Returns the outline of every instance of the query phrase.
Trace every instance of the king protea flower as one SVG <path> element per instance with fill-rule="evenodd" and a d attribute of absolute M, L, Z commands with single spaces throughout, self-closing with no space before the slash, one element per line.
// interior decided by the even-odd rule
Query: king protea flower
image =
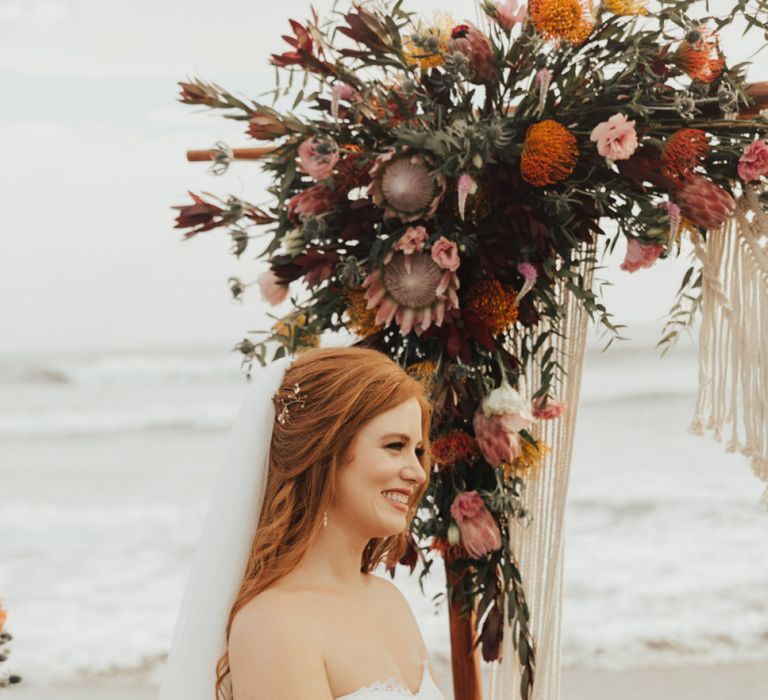
<path fill-rule="evenodd" d="M 719 229 L 733 214 L 735 207 L 735 202 L 729 193 L 705 177 L 697 175 L 688 177 L 678 192 L 677 197 L 677 202 L 683 215 L 698 225 L 710 230 Z"/>
<path fill-rule="evenodd" d="M 471 23 L 464 23 L 453 28 L 451 35 L 451 48 L 461 53 L 468 58 L 471 75 L 471 82 L 479 84 L 492 83 L 496 75 L 492 44 L 486 35 L 479 29 Z"/>
<path fill-rule="evenodd" d="M 396 217 L 405 222 L 432 217 L 445 190 L 445 178 L 441 173 L 430 170 L 423 156 L 391 151 L 378 157 L 369 172 L 373 180 L 369 188 L 375 204 L 384 209 L 386 217 Z"/>
<path fill-rule="evenodd" d="M 522 453 L 522 446 L 519 431 L 523 429 L 527 430 L 535 419 L 530 401 L 526 400 L 521 393 L 504 381 L 501 386 L 495 389 L 483 399 L 473 418 L 473 426 L 477 442 L 483 456 L 490 465 L 495 467 L 503 463 L 510 463 Z"/>
<path fill-rule="evenodd" d="M 481 496 L 475 490 L 459 492 L 450 507 L 451 515 L 458 525 L 461 535 L 461 542 L 464 548 L 471 557 L 479 559 L 500 548 L 502 543 L 499 528 L 491 513 L 487 508 Z"/>
<path fill-rule="evenodd" d="M 388 326 L 395 320 L 404 336 L 415 328 L 417 335 L 434 323 L 438 326 L 442 325 L 446 310 L 459 307 L 457 292 L 460 283 L 454 270 L 444 269 L 434 260 L 429 252 L 415 252 L 409 255 L 399 251 L 392 255 L 386 263 L 374 269 L 364 280 L 363 285 L 366 290 L 367 309 L 377 308 L 375 323 Z"/>

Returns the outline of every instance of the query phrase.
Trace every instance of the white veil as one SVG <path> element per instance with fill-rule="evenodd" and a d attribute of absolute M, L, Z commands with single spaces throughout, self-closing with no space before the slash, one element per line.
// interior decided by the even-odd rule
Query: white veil
<path fill-rule="evenodd" d="M 241 583 L 263 502 L 268 470 L 268 457 L 275 415 L 272 396 L 279 388 L 291 360 L 284 358 L 255 371 L 229 436 L 226 460 L 216 480 L 175 626 L 159 700 L 215 700 L 216 664 L 226 648 L 225 630 L 228 617 Z M 231 697 L 231 685 L 226 681 L 227 696 Z"/>

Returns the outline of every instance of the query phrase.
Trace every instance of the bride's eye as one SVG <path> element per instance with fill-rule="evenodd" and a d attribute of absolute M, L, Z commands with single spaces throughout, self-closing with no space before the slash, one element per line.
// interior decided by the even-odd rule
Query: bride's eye
<path fill-rule="evenodd" d="M 424 451 L 425 452 L 423 448 L 417 448 L 415 452 L 417 457 L 420 458 L 424 455 Z"/>
<path fill-rule="evenodd" d="M 395 443 L 391 443 L 387 445 L 386 446 L 387 449 L 391 449 L 400 450 L 403 448 L 405 443 L 401 442 L 397 442 Z"/>

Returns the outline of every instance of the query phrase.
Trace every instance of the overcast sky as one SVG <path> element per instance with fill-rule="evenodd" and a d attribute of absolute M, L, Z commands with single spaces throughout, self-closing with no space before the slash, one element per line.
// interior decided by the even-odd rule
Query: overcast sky
<path fill-rule="evenodd" d="M 245 305 L 231 304 L 225 280 L 231 273 L 253 281 L 263 264 L 229 256 L 229 238 L 216 231 L 182 243 L 170 206 L 187 202 L 186 190 L 237 194 L 257 203 L 265 201 L 265 180 L 256 163 L 237 163 L 220 179 L 207 174 L 205 165 L 185 161 L 186 148 L 207 148 L 220 139 L 234 146 L 251 145 L 240 125 L 175 102 L 178 81 L 196 75 L 252 98 L 271 87 L 275 70 L 267 64 L 270 52 L 282 50 L 288 18 L 306 19 L 310 4 L 304 0 L 271 3 L 240 0 L 153 0 L 0 0 L 0 200 L 3 214 L 0 241 L 0 353 L 133 347 L 230 346 L 249 329 L 265 326 L 264 308 L 253 291 Z M 606 300 L 617 321 L 635 326 L 653 324 L 659 329 L 688 261 L 666 261 L 632 275 L 617 271 L 625 246 L 621 242 L 603 277 L 621 284 L 606 291 Z M 443 8 L 459 19 L 476 17 L 473 0 L 420 0 L 409 5 L 424 12 Z M 743 42 L 734 33 L 723 40 L 731 63 L 744 59 L 762 43 L 758 34 Z M 327 0 L 313 3 L 322 16 L 332 4 Z M 732 5 L 723 0 L 712 4 L 717 12 Z"/>

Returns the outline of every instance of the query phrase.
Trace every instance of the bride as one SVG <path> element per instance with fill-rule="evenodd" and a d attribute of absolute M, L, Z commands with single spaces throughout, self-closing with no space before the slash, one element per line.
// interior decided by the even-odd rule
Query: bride
<path fill-rule="evenodd" d="M 409 525 L 428 483 L 430 407 L 421 385 L 385 355 L 372 349 L 352 347 L 305 350 L 292 362 L 284 358 L 255 373 L 230 436 L 228 459 L 215 487 L 174 632 L 160 700 L 393 700 L 400 698 L 443 700 L 419 627 L 404 596 L 392 582 L 371 573 L 379 563 L 395 564 L 404 552 Z"/>

